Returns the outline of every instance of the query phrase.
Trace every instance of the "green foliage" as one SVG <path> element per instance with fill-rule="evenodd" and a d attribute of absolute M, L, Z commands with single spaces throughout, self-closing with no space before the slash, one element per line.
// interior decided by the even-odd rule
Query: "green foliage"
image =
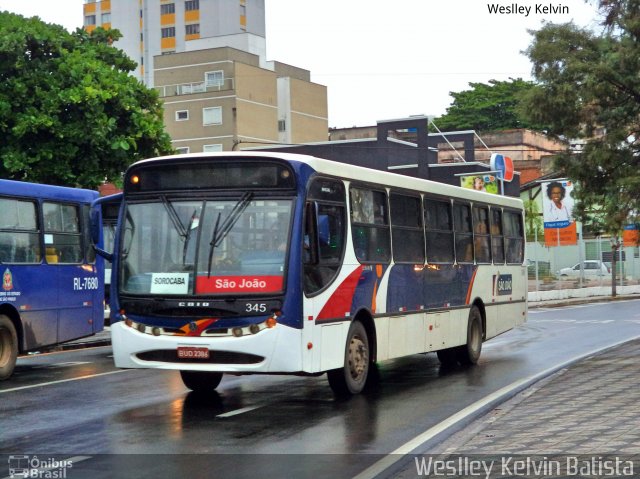
<path fill-rule="evenodd" d="M 480 83 L 469 83 L 471 89 L 460 92 L 449 92 L 454 100 L 451 106 L 447 110 L 447 114 L 433 120 L 441 131 L 464 130 L 492 131 L 509 129 L 526 128 L 542 131 L 547 127 L 543 122 L 531 121 L 524 117 L 519 108 L 522 97 L 533 87 L 534 83 L 518 79 L 510 79 L 510 81 L 489 80 L 488 84 Z"/>
<path fill-rule="evenodd" d="M 525 219 L 525 233 L 527 242 L 532 242 L 536 240 L 541 243 L 544 243 L 544 231 L 542 215 L 537 200 L 532 199 L 524 201 Z"/>
<path fill-rule="evenodd" d="M 601 13 L 605 13 L 604 30 L 599 34 L 579 28 L 571 23 L 559 25 L 548 24 L 534 33 L 534 41 L 526 52 L 533 63 L 533 72 L 539 84 L 528 93 L 524 105 L 532 121 L 548 122 L 551 133 L 571 138 L 586 138 L 586 145 L 580 153 L 560 155 L 556 166 L 568 177 L 575 181 L 574 195 L 576 202 L 574 213 L 577 219 L 585 223 L 591 230 L 609 234 L 615 238 L 640 208 L 640 61 L 640 19 L 637 0 L 602 0 L 599 5 Z"/>
<path fill-rule="evenodd" d="M 47 24 L 34 17 L 29 19 L 5 12 L 0 12 L 0 129 L 3 141 L 0 145 L 0 177 L 44 183 L 95 188 L 105 180 L 116 181 L 129 164 L 136 160 L 170 152 L 172 148 L 162 120 L 162 109 L 157 94 L 129 74 L 137 65 L 121 51 L 109 45 L 121 36 L 118 31 L 98 28 L 91 35 L 80 28 L 72 34 L 60 26 Z"/>

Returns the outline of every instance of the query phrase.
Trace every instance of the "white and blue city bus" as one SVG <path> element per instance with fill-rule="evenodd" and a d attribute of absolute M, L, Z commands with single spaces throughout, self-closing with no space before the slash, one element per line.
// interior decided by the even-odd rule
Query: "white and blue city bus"
<path fill-rule="evenodd" d="M 29 183 L 0 179 L 0 273 L 3 277 L 0 292 L 0 380 L 7 379 L 13 372 L 18 355 L 79 338 L 89 336 L 103 330 L 103 304 L 104 300 L 103 279 L 103 259 L 96 256 L 92 246 L 89 221 L 91 204 L 98 196 L 98 192 L 81 189 Z"/>
<path fill-rule="evenodd" d="M 224 373 L 243 374 L 275 373 L 312 375 L 327 372 L 330 385 L 338 394 L 358 394 L 364 387 L 375 362 L 434 350 L 442 362 L 474 364 L 479 358 L 483 342 L 524 322 L 527 310 L 522 201 L 515 199 L 301 155 L 272 153 L 234 152 L 162 157 L 136 162 L 126 173 L 115 244 L 111 290 L 112 340 L 116 366 L 126 368 L 178 369 L 186 386 L 193 390 L 214 390 Z"/>

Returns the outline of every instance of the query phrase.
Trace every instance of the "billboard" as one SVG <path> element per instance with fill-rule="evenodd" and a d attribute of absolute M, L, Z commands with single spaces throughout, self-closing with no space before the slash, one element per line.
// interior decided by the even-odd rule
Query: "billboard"
<path fill-rule="evenodd" d="M 573 209 L 574 203 L 572 195 L 573 189 L 573 182 L 566 180 L 556 180 L 553 181 L 541 183 L 543 203 L 543 216 L 546 246 L 575 245 L 577 241 L 576 225 L 573 215 Z"/>
<path fill-rule="evenodd" d="M 464 188 L 477 190 L 495 194 L 499 194 L 499 188 L 498 179 L 493 175 L 479 173 L 473 175 L 461 177 L 461 186 Z"/>

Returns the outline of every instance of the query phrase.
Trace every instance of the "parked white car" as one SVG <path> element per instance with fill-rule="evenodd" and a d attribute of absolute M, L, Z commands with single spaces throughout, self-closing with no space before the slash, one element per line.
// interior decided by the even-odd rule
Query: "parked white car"
<path fill-rule="evenodd" d="M 583 267 L 584 277 L 596 277 L 611 276 L 611 267 L 609 263 L 603 262 L 596 260 L 585 260 L 583 263 Z M 563 277 L 580 277 L 580 262 L 572 267 L 563 268 L 558 271 L 556 275 Z"/>

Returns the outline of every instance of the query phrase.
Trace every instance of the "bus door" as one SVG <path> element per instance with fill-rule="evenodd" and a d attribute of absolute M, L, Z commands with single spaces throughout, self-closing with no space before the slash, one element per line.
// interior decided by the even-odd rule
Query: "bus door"
<path fill-rule="evenodd" d="M 115 244 L 115 237 L 117 226 L 119 212 L 123 196 L 122 192 L 113 195 L 102 197 L 93 202 L 92 207 L 90 223 L 91 239 L 94 247 L 104 262 L 104 303 L 103 312 L 105 323 L 108 323 L 110 315 L 110 294 L 112 271 L 112 260 Z"/>
<path fill-rule="evenodd" d="M 102 260 L 97 264 L 95 255 L 90 245 L 88 232 L 89 222 L 89 204 L 68 203 L 46 200 L 42 202 L 45 258 L 45 266 L 49 280 L 55 283 L 57 289 L 58 335 L 57 341 L 61 342 L 76 338 L 93 334 L 102 329 L 102 314 L 96 315 L 96 311 L 102 312 L 103 280 L 98 274 L 99 265 L 101 270 Z"/>

